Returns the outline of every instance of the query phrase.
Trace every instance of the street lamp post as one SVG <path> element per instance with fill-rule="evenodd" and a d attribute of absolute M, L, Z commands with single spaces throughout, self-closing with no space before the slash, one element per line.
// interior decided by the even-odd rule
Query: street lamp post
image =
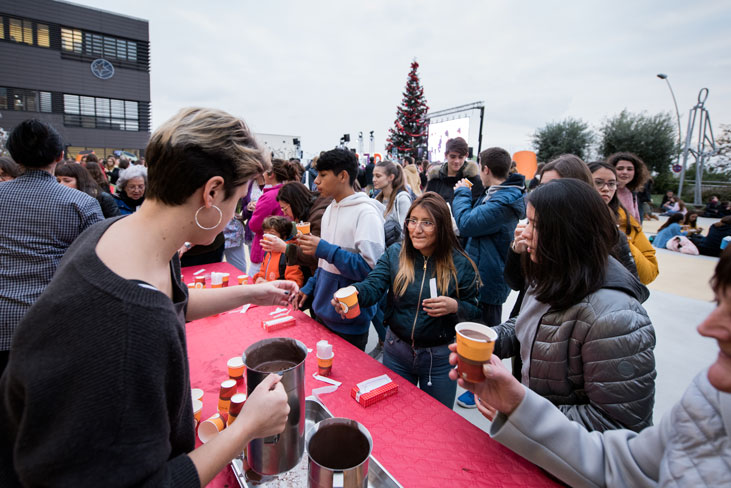
<path fill-rule="evenodd" d="M 673 90 L 668 78 L 667 74 L 660 73 L 656 75 L 659 78 L 666 81 L 667 85 L 669 88 L 674 104 L 676 113 L 678 129 L 678 138 L 679 144 L 678 151 L 678 164 L 680 164 L 680 153 L 682 146 L 682 139 L 680 118 L 678 106 L 676 98 Z M 684 167 L 681 176 L 679 185 L 678 196 L 680 198 L 682 191 L 684 171 Z"/>

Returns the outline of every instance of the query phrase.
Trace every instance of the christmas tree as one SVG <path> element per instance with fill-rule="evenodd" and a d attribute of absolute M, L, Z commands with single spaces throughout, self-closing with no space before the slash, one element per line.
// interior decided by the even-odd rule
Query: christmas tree
<path fill-rule="evenodd" d="M 401 105 L 397 109 L 397 116 L 394 127 L 390 129 L 386 147 L 389 152 L 395 151 L 400 158 L 406 155 L 418 158 L 418 148 L 423 148 L 425 153 L 427 143 L 428 127 L 426 116 L 428 109 L 417 71 L 419 64 L 414 60 L 411 64 L 411 70 L 409 74 Z"/>

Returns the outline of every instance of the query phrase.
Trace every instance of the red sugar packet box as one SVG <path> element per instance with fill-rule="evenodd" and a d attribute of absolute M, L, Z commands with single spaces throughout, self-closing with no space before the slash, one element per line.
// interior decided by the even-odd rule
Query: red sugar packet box
<path fill-rule="evenodd" d="M 390 379 L 389 375 L 384 375 L 372 378 L 359 383 L 352 388 L 351 393 L 351 397 L 355 399 L 362 407 L 367 407 L 379 401 L 394 395 L 398 392 L 398 385 Z"/>

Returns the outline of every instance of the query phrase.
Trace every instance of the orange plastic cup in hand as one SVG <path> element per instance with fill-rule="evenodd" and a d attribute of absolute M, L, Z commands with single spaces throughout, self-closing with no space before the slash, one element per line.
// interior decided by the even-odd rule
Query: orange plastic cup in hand
<path fill-rule="evenodd" d="M 456 331 L 459 377 L 468 382 L 477 383 L 484 381 L 485 377 L 482 368 L 483 364 L 491 358 L 497 336 L 497 333 L 491 328 L 482 324 L 469 322 L 458 323 L 455 327 Z"/>
<path fill-rule="evenodd" d="M 343 309 L 343 312 L 346 318 L 351 319 L 359 316 L 360 312 L 357 296 L 357 289 L 353 286 L 349 286 L 340 289 L 335 293 L 335 297 L 340 303 Z"/>

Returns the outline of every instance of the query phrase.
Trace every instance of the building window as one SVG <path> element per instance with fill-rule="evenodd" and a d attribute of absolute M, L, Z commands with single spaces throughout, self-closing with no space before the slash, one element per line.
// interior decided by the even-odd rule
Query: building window
<path fill-rule="evenodd" d="M 50 92 L 22 89 L 16 88 L 0 87 L 0 109 L 5 110 L 40 112 L 52 113 L 52 96 Z"/>
<path fill-rule="evenodd" d="M 4 19 L 2 18 L 4 17 L 0 16 L 0 39 L 5 39 L 5 38 Z"/>
<path fill-rule="evenodd" d="M 64 94 L 64 124 L 68 126 L 134 131 L 139 131 L 139 102 L 133 101 Z"/>
<path fill-rule="evenodd" d="M 36 24 L 36 35 L 37 45 L 43 47 L 50 47 L 50 40 L 49 29 L 48 25 L 42 24 Z"/>
<path fill-rule="evenodd" d="M 30 45 L 34 45 L 33 38 L 33 22 L 28 20 L 9 18 L 9 28 L 10 40 L 21 43 L 25 43 Z"/>
<path fill-rule="evenodd" d="M 67 51 L 78 53 L 82 53 L 82 33 L 79 29 L 74 29 L 62 28 L 61 32 L 62 50 Z"/>
<path fill-rule="evenodd" d="M 2 87 L 0 87 L 0 109 L 5 110 L 7 110 L 7 89 Z"/>
<path fill-rule="evenodd" d="M 137 46 L 135 41 L 130 41 L 94 33 L 64 27 L 61 28 L 62 50 L 68 52 L 81 53 L 92 56 L 133 61 L 137 62 Z"/>

